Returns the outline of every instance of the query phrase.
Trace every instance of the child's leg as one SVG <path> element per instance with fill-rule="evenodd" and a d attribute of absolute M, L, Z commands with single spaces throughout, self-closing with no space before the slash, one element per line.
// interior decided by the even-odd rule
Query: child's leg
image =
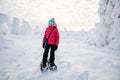
<path fill-rule="evenodd" d="M 54 45 L 51 45 L 50 58 L 50 63 L 54 63 L 55 57 L 55 50 L 56 50 Z"/>
<path fill-rule="evenodd" d="M 43 54 L 43 59 L 42 60 L 43 64 L 46 64 L 48 55 L 49 50 L 50 46 L 48 45 L 47 44 Z"/>

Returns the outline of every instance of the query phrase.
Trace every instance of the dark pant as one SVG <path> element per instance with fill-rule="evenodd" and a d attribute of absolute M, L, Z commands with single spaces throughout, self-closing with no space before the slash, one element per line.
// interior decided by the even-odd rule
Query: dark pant
<path fill-rule="evenodd" d="M 55 52 L 56 48 L 55 45 L 53 45 L 47 44 L 44 51 L 43 56 L 43 60 L 42 58 L 43 64 L 46 64 L 49 51 L 50 49 L 50 60 L 49 58 L 50 62 L 50 63 L 54 63 L 55 57 Z"/>

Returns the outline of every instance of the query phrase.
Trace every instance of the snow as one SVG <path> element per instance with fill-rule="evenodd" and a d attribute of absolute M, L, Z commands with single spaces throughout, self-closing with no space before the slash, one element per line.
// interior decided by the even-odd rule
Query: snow
<path fill-rule="evenodd" d="M 10 34 L 10 30 L 8 26 L 9 26 L 9 17 L 7 15 L 0 13 L 0 36 L 8 36 Z"/>
<path fill-rule="evenodd" d="M 120 1 L 118 0 L 100 0 L 100 4 L 99 2 L 100 7 L 98 12 L 100 17 L 100 22 L 95 24 L 95 28 L 94 28 L 89 31 L 83 31 L 85 30 L 77 31 L 69 31 L 68 28 L 64 28 L 64 30 L 60 32 L 60 46 L 59 44 L 58 49 L 56 52 L 56 60 L 55 62 L 58 67 L 57 71 L 52 71 L 48 70 L 48 71 L 44 73 L 40 71 L 40 63 L 43 55 L 42 40 L 45 29 L 47 25 L 36 26 L 36 27 L 37 28 L 33 29 L 29 22 L 24 19 L 22 19 L 15 17 L 11 18 L 10 16 L 6 14 L 0 13 L 0 80 L 120 80 L 120 34 L 119 36 L 120 28 Z"/>
<path fill-rule="evenodd" d="M 99 6 L 100 5 L 98 13 L 99 13 L 100 18 L 100 22 L 96 24 L 96 25 L 95 29 L 91 31 L 91 36 L 93 36 L 89 38 L 88 42 L 91 44 L 96 46 L 97 47 L 106 46 L 111 49 L 120 50 L 120 34 L 119 36 L 120 28 L 120 16 L 119 18 L 120 14 L 120 9 L 119 11 L 120 7 L 120 1 L 118 0 L 100 0 Z"/>
<path fill-rule="evenodd" d="M 17 35 L 20 34 L 20 20 L 18 18 L 14 17 L 11 25 L 11 31 L 12 33 Z"/>
<path fill-rule="evenodd" d="M 23 20 L 22 22 L 21 29 L 21 33 L 20 31 L 21 35 L 25 35 L 29 36 L 33 35 L 33 33 L 32 29 L 30 25 L 27 21 Z"/>
<path fill-rule="evenodd" d="M 12 37 L 5 39 L 4 38 L 4 42 L 0 42 L 0 79 L 3 80 L 119 80 L 120 78 L 119 76 L 120 72 L 120 55 L 120 51 L 109 50 L 109 52 L 108 52 L 104 50 L 104 51 L 100 48 L 90 47 L 86 44 L 78 40 L 72 39 L 61 39 L 59 49 L 58 47 L 58 51 L 56 51 L 56 59 L 55 63 L 57 64 L 58 68 L 58 70 L 56 71 L 50 71 L 44 72 L 44 73 L 40 71 L 40 64 L 42 57 L 43 53 L 43 49 L 41 43 L 41 38 L 28 38 L 19 36 L 19 37 L 14 36 L 11 38 Z"/>

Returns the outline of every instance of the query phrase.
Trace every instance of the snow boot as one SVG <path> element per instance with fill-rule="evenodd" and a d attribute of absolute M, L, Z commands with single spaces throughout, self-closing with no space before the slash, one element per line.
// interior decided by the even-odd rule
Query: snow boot
<path fill-rule="evenodd" d="M 41 63 L 40 65 L 41 69 L 41 71 L 47 71 L 48 70 L 48 66 L 46 62 L 46 64 L 44 63 L 45 64 Z"/>
<path fill-rule="evenodd" d="M 55 63 L 50 63 L 49 61 L 48 65 L 49 69 L 54 71 L 55 70 L 57 69 L 57 65 L 56 67 Z"/>

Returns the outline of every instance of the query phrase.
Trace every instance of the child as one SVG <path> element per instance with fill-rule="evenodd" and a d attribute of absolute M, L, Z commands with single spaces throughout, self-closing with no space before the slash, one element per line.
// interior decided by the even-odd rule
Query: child
<path fill-rule="evenodd" d="M 55 51 L 57 50 L 59 42 L 59 32 L 57 26 L 55 22 L 55 20 L 56 19 L 52 18 L 48 21 L 48 26 L 45 31 L 43 41 L 43 46 L 44 50 L 42 62 L 42 68 L 47 68 L 47 64 L 48 60 L 47 62 L 48 58 L 47 60 L 49 51 L 50 49 L 50 54 L 49 65 L 51 68 L 55 66 L 56 66 L 54 62 L 55 60 Z"/>

